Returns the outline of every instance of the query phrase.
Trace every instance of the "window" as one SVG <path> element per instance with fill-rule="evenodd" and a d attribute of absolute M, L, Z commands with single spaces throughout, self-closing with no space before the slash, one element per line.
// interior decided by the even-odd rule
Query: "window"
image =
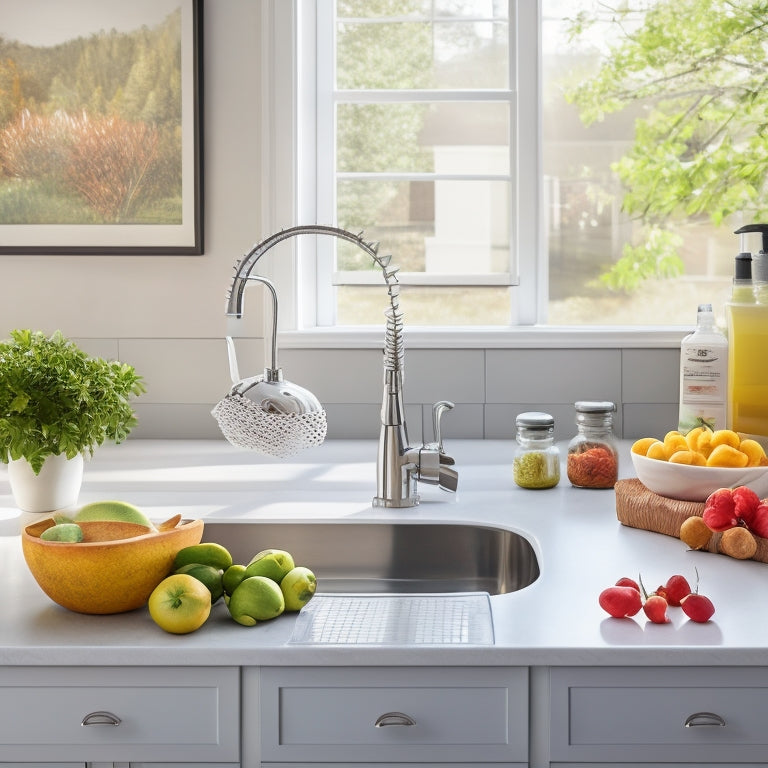
<path fill-rule="evenodd" d="M 293 3 L 271 1 L 267 26 L 273 48 L 268 81 L 275 111 L 267 144 L 275 168 L 295 168 L 294 175 L 269 174 L 272 229 L 313 221 L 341 226 L 379 241 L 398 266 L 408 326 L 473 327 L 692 325 L 697 303 L 723 304 L 730 285 L 732 259 L 740 245 L 731 231 L 761 213 L 755 204 L 726 211 L 721 223 L 684 201 L 668 216 L 642 217 L 632 205 L 633 179 L 627 159 L 644 148 L 637 135 L 644 117 L 691 109 L 672 77 L 669 92 L 657 89 L 588 125 L 589 95 L 636 37 L 651 12 L 698 13 L 716 0 L 639 0 L 638 10 L 604 14 L 605 5 L 595 0 L 304 0 Z M 298 244 L 298 269 L 278 267 L 300 290 L 289 312 L 295 328 L 382 324 L 381 276 L 353 246 L 322 238 Z M 738 51 L 728 50 L 722 66 L 743 67 Z M 296 112 L 282 120 L 280 110 L 293 94 Z M 695 47 L 686 54 L 691 62 L 707 53 Z M 698 85 L 704 89 L 722 75 L 722 69 Z M 628 83 L 641 75 L 628 69 L 622 75 Z M 701 118 L 709 127 L 718 117 L 704 113 Z M 759 41 L 755 50 L 764 52 L 765 32 Z M 692 138 L 684 151 L 696 150 Z"/>

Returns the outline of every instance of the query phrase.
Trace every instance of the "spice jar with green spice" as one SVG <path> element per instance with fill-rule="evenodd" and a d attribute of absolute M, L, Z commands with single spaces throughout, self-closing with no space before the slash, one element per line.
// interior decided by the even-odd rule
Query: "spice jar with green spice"
<path fill-rule="evenodd" d="M 516 434 L 517 445 L 513 463 L 513 479 L 518 486 L 529 489 L 547 489 L 557 485 L 560 478 L 560 453 L 554 442 L 554 418 L 549 414 L 541 412 L 525 412 L 517 416 L 516 420 L 517 436 Z"/>

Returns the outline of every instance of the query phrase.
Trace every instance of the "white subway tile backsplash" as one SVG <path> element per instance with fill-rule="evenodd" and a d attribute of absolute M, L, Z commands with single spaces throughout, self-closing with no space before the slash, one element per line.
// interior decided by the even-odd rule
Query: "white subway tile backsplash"
<path fill-rule="evenodd" d="M 517 413 L 541 409 L 554 415 L 556 440 L 568 440 L 575 432 L 573 403 L 579 399 L 608 399 L 619 407 L 614 419 L 614 434 L 632 438 L 666 433 L 677 420 L 679 350 L 671 349 L 615 349 L 486 349 L 411 349 L 406 352 L 404 395 L 410 444 L 433 441 L 431 404 L 440 399 L 452 400 L 456 407 L 443 416 L 442 429 L 444 440 L 467 438 L 514 439 Z M 141 422 L 131 435 L 149 438 L 213 438 L 222 437 L 209 410 L 231 387 L 224 339 L 130 339 L 84 339 L 77 341 L 90 354 L 118 358 L 133 365 L 146 381 L 149 392 L 134 401 Z M 287 379 L 314 392 L 328 413 L 328 438 L 376 439 L 379 433 L 383 375 L 381 349 L 293 349 L 279 351 L 278 363 Z M 243 337 L 236 342 L 241 377 L 251 377 L 264 369 L 264 339 Z"/>
<path fill-rule="evenodd" d="M 405 355 L 405 395 L 408 402 L 434 402 L 440 400 L 448 400 L 458 403 L 482 403 L 485 398 L 485 352 L 481 350 L 458 349 L 454 350 L 444 349 L 439 350 L 407 349 Z"/>
<path fill-rule="evenodd" d="M 527 410 L 547 410 L 544 406 L 548 403 L 572 403 L 576 400 L 591 399 L 604 399 L 619 402 L 621 394 L 621 351 L 616 349 L 553 349 L 539 350 L 525 349 L 501 350 L 491 349 L 486 351 L 486 403 L 528 403 L 537 406 Z"/>
<path fill-rule="evenodd" d="M 139 398 L 142 403 L 215 403 L 227 393 L 231 386 L 226 346 L 224 339 L 121 339 L 119 352 L 121 359 L 130 364 L 145 378 L 147 392 Z M 241 377 L 251 376 L 263 372 L 263 344 L 261 340 L 250 340 L 247 349 L 243 340 L 238 347 L 238 359 Z"/>
<path fill-rule="evenodd" d="M 628 402 L 639 403 L 661 403 L 678 402 L 679 392 L 680 349 L 625 349 L 622 353 L 622 399 Z"/>

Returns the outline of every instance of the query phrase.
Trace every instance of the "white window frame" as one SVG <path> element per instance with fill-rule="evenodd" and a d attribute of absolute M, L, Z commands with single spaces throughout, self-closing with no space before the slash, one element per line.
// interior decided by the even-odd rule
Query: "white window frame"
<path fill-rule="evenodd" d="M 438 328 L 406 328 L 409 345 L 423 348 L 480 347 L 485 348 L 678 347 L 684 330 L 676 327 L 559 327 L 544 325 L 548 279 L 548 259 L 539 257 L 545 243 L 541 173 L 539 80 L 540 0 L 510 0 L 510 23 L 515 34 L 516 52 L 511 52 L 511 87 L 518 89 L 517 111 L 511 131 L 514 140 L 509 150 L 516 155 L 517 175 L 515 190 L 516 220 L 509 223 L 521 284 L 510 287 L 514 325 L 506 327 Z M 305 115 L 315 116 L 315 4 L 324 0 L 262 0 L 260 97 L 262 106 L 261 139 L 261 232 L 258 239 L 291 226 L 317 222 L 317 188 L 315 172 L 317 160 L 317 123 Z M 259 270 L 275 282 L 280 300 L 280 347 L 380 347 L 381 327 L 332 327 L 327 304 L 318 296 L 333 285 L 333 271 L 329 259 L 318 259 L 311 238 L 296 238 L 281 247 L 291 251 L 266 260 Z"/>

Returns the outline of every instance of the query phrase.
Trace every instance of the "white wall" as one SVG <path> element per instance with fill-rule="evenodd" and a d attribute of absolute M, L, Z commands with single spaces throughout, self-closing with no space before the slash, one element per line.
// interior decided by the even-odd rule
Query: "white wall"
<path fill-rule="evenodd" d="M 208 0 L 204 15 L 204 200 L 205 254 L 201 256 L 0 256 L 0 336 L 17 327 L 60 331 L 78 341 L 89 353 L 117 357 L 135 366 L 146 379 L 148 393 L 135 402 L 140 424 L 132 434 L 137 437 L 220 437 L 209 409 L 230 387 L 226 356 L 224 304 L 235 260 L 267 234 L 260 229 L 259 128 L 259 40 L 260 4 L 257 0 Z M 678 349 L 504 349 L 420 350 L 407 348 L 405 389 L 411 438 L 418 439 L 430 421 L 430 402 L 453 398 L 457 409 L 444 417 L 444 437 L 501 437 L 514 435 L 514 416 L 522 410 L 543 409 L 554 413 L 560 438 L 573 430 L 573 402 L 577 399 L 614 399 L 619 405 L 617 432 L 626 436 L 664 434 L 676 420 Z M 287 378 L 312 390 L 328 408 L 330 437 L 376 437 L 381 394 L 381 349 L 285 349 L 279 357 Z M 262 371 L 264 356 L 258 308 L 250 301 L 246 327 L 254 339 L 239 343 L 241 373 L 249 375 Z"/>

